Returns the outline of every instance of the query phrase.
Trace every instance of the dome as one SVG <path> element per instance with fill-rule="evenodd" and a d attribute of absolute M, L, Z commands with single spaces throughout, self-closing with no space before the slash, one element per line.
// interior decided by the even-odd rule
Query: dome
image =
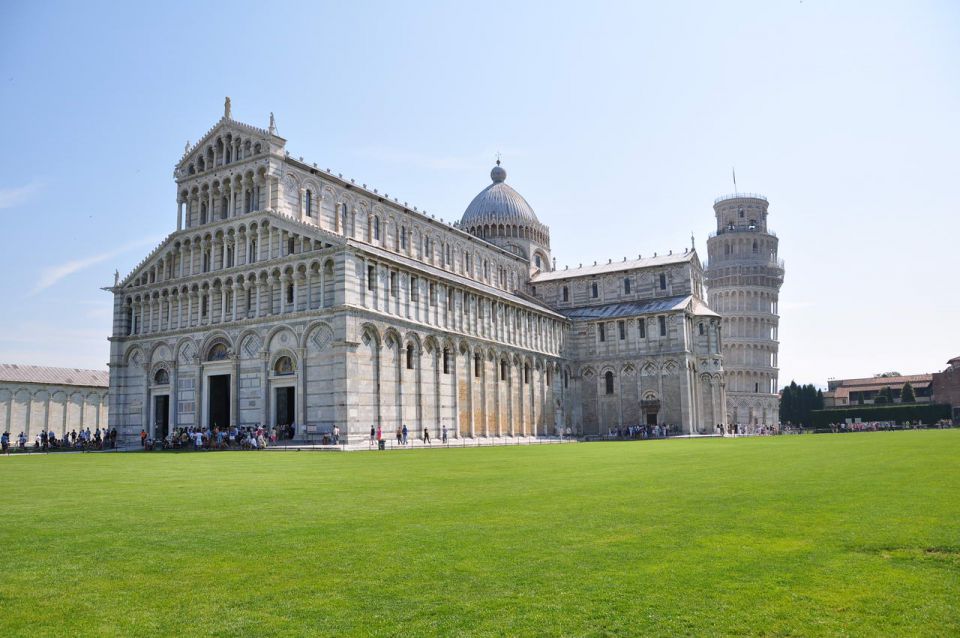
<path fill-rule="evenodd" d="M 505 183 L 506 171 L 501 167 L 498 159 L 496 166 L 491 171 L 490 175 L 493 183 L 480 192 L 471 202 L 464 213 L 460 223 L 462 227 L 469 227 L 484 223 L 502 223 L 539 226 L 539 222 L 532 208 L 523 197 L 511 187 Z"/>

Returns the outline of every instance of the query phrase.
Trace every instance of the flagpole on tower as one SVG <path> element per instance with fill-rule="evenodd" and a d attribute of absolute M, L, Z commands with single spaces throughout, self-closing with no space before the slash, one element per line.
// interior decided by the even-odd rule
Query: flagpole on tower
<path fill-rule="evenodd" d="M 738 193 L 736 181 L 735 167 L 732 167 L 732 173 L 734 189 L 734 194 L 737 195 Z"/>

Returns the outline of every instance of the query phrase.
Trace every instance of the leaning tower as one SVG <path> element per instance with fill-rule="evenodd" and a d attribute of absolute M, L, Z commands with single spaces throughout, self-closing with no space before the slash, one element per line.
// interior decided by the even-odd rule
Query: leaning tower
<path fill-rule="evenodd" d="M 728 400 L 728 422 L 748 426 L 775 425 L 779 422 L 778 377 L 778 294 L 784 278 L 784 263 L 778 257 L 778 238 L 767 227 L 768 201 L 764 196 L 755 194 L 734 194 L 718 198 L 714 204 L 717 228 L 708 238 L 708 262 L 706 271 L 709 305 L 722 315 L 722 350 Z"/>

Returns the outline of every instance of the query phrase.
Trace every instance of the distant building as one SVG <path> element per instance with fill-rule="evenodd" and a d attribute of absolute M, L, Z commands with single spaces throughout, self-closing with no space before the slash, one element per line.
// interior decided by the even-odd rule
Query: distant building
<path fill-rule="evenodd" d="M 43 430 L 53 431 L 59 438 L 71 430 L 105 428 L 107 424 L 107 392 L 110 374 L 106 371 L 11 364 L 0 364 L 0 431 L 9 431 L 14 438 L 22 431 L 31 439 Z"/>
<path fill-rule="evenodd" d="M 916 403 L 931 403 L 931 385 L 933 378 L 933 374 L 877 377 L 850 379 L 834 379 L 828 381 L 828 391 L 824 393 L 824 408 L 874 404 L 877 396 L 882 389 L 887 387 L 891 388 L 895 403 L 901 403 L 901 392 L 904 384 L 909 382 L 913 388 Z"/>
<path fill-rule="evenodd" d="M 948 366 L 944 371 L 932 374 L 932 398 L 934 403 L 951 405 L 952 409 L 952 417 L 955 423 L 960 421 L 960 356 L 948 360 Z"/>

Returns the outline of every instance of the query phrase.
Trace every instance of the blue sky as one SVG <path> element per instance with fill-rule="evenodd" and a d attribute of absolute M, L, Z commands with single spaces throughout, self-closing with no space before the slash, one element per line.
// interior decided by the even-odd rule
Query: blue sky
<path fill-rule="evenodd" d="M 781 297 L 781 381 L 825 383 L 828 377 L 865 376 L 889 370 L 913 373 L 937 370 L 960 351 L 957 273 L 960 206 L 957 197 L 960 136 L 960 5 L 954 2 L 765 2 L 323 3 L 62 3 L 4 2 L 0 8 L 0 107 L 5 152 L 0 160 L 0 218 L 5 232 L 0 255 L 0 361 L 101 368 L 107 362 L 112 299 L 98 288 L 111 284 L 114 268 L 125 275 L 176 225 L 174 162 L 221 116 L 224 95 L 232 96 L 234 118 L 264 127 L 272 110 L 290 151 L 450 220 L 456 218 L 486 184 L 495 153 L 501 151 L 509 179 L 551 228 L 553 251 L 560 265 L 686 248 L 692 231 L 704 259 L 714 197 L 732 191 L 731 166 L 736 166 L 739 190 L 765 193 L 771 201 L 769 225 L 779 235 L 788 273 Z"/>

